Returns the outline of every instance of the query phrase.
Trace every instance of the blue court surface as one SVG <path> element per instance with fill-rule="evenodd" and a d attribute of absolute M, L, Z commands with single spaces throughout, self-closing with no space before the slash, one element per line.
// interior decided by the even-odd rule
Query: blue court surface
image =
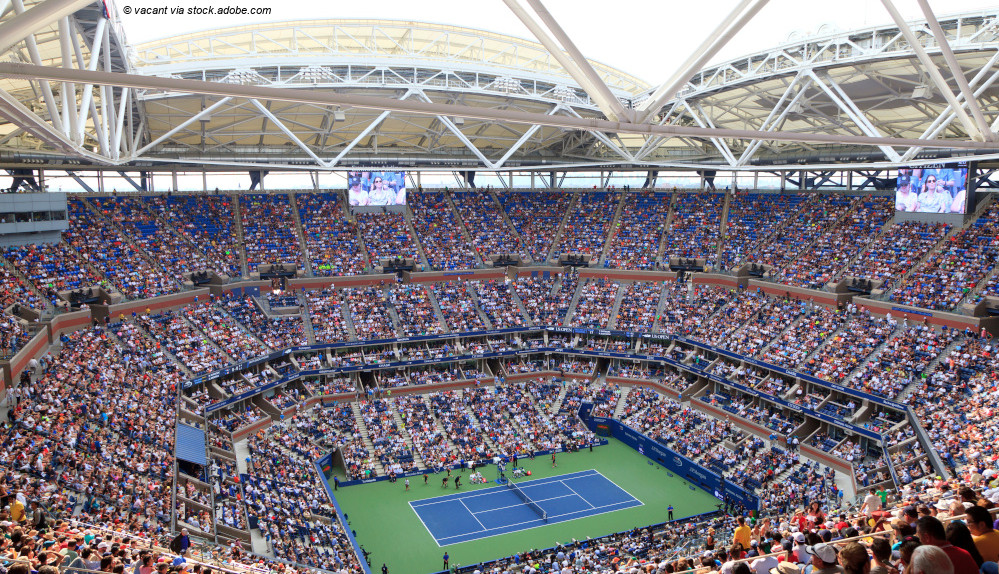
<path fill-rule="evenodd" d="M 643 505 L 644 504 L 594 469 L 555 477 L 515 482 L 522 491 L 548 515 L 547 523 L 508 486 L 501 486 L 415 501 L 409 503 L 438 545 L 443 546 L 485 538 Z"/>

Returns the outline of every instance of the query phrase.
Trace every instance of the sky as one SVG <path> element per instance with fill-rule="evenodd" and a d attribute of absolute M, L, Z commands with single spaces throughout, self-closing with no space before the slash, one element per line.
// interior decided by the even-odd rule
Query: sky
<path fill-rule="evenodd" d="M 526 38 L 534 38 L 501 0 L 379 0 L 375 2 L 353 2 L 320 0 L 114 0 L 130 43 L 139 43 L 167 36 L 212 29 L 289 20 L 340 18 L 371 18 L 435 22 L 491 31 Z M 738 0 L 699 0 L 686 2 L 673 0 L 545 0 L 545 5 L 585 56 L 632 74 L 654 85 L 664 82 L 736 5 Z M 891 23 L 891 19 L 880 0 L 837 0 L 828 3 L 811 0 L 772 0 L 725 47 L 711 62 L 723 62 L 785 43 L 794 34 L 814 35 L 818 31 L 844 31 Z M 214 7 L 269 8 L 272 14 L 264 16 L 137 15 L 134 8 L 139 7 Z M 978 10 L 995 9 L 995 0 L 928 0 L 938 17 Z M 894 0 L 897 8 L 909 20 L 923 19 L 916 0 Z M 132 13 L 125 16 L 126 6 Z"/>

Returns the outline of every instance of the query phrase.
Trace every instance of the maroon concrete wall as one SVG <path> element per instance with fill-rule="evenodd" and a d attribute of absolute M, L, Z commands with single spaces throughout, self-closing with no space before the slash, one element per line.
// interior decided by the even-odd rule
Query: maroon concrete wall
<path fill-rule="evenodd" d="M 14 383 L 25 369 L 32 358 L 36 358 L 42 356 L 49 346 L 48 326 L 42 326 L 36 334 L 7 362 L 2 364 L 3 375 L 0 379 L 0 392 L 4 391 Z"/>
<path fill-rule="evenodd" d="M 231 283 L 223 285 L 212 285 L 210 288 L 212 295 L 217 296 L 230 293 L 236 289 L 258 287 L 261 293 L 272 292 L 272 287 L 271 282 L 267 280 L 259 280 L 257 281 L 246 281 L 235 283 Z"/>
<path fill-rule="evenodd" d="M 779 297 L 788 297 L 806 301 L 812 301 L 816 304 L 827 306 L 835 307 L 850 300 L 853 296 L 847 293 L 843 294 L 838 294 L 822 291 L 784 285 L 753 279 L 748 281 L 750 289 L 759 289 L 768 294 Z"/>
<path fill-rule="evenodd" d="M 113 321 L 118 320 L 123 314 L 126 318 L 134 314 L 155 313 L 171 309 L 180 308 L 198 301 L 209 301 L 209 287 L 194 290 L 142 300 L 131 301 L 112 305 L 93 305 L 91 309 L 92 317 L 102 321 L 107 316 Z"/>
<path fill-rule="evenodd" d="M 579 271 L 580 278 L 601 278 L 613 280 L 624 281 L 656 282 L 667 280 L 671 281 L 676 279 L 676 272 L 623 270 L 618 269 L 584 268 Z"/>
<path fill-rule="evenodd" d="M 734 276 L 721 274 L 709 274 L 695 273 L 692 277 L 692 282 L 696 285 L 710 285 L 734 289 L 741 285 L 744 286 L 748 283 L 745 278 L 739 278 Z"/>
<path fill-rule="evenodd" d="M 540 275 L 547 271 L 551 275 L 560 275 L 563 271 L 563 267 L 553 266 L 538 266 L 534 267 L 518 267 L 516 270 L 516 277 L 530 277 L 532 273 L 536 273 Z"/>
<path fill-rule="evenodd" d="M 883 316 L 890 312 L 893 318 L 900 319 L 904 317 L 908 318 L 909 322 L 922 323 L 937 326 L 946 326 L 961 329 L 970 328 L 977 332 L 983 327 L 995 329 L 995 320 L 991 318 L 966 316 L 948 312 L 927 310 L 888 301 L 879 301 L 862 297 L 856 297 L 853 302 L 857 305 L 869 309 L 874 315 Z"/>
<path fill-rule="evenodd" d="M 265 418 L 238 429 L 232 433 L 232 441 L 236 442 L 248 436 L 268 427 L 274 422 L 270 417 L 263 417 Z"/>
<path fill-rule="evenodd" d="M 633 379 L 622 377 L 607 377 L 607 381 L 611 383 L 624 384 L 640 387 L 646 387 L 651 388 L 662 394 L 666 395 L 675 400 L 679 400 L 679 392 L 655 381 L 643 379 Z"/>
<path fill-rule="evenodd" d="M 492 269 L 485 269 L 459 272 L 451 271 L 442 271 L 411 273 L 408 275 L 410 283 L 446 282 L 444 281 L 505 279 L 506 275 L 505 268 L 494 268 Z"/>
<path fill-rule="evenodd" d="M 373 275 L 314 278 L 307 278 L 293 279 L 288 281 L 288 288 L 294 290 L 316 290 L 334 288 L 376 286 L 381 283 L 390 284 L 395 282 L 395 275 L 391 274 L 371 274 Z"/>
<path fill-rule="evenodd" d="M 49 334 L 50 342 L 54 342 L 62 334 L 84 329 L 91 325 L 92 321 L 92 314 L 90 309 L 57 315 L 49 324 Z"/>

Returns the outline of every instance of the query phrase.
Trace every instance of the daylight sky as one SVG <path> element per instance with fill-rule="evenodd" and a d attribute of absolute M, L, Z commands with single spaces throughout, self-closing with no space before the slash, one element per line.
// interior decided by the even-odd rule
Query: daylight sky
<path fill-rule="evenodd" d="M 626 71 L 652 84 L 662 83 L 712 29 L 738 4 L 738 0 L 703 0 L 689 1 L 667 0 L 544 0 L 545 5 L 586 56 Z M 373 1 L 315 0 L 116 0 L 119 11 L 125 6 L 231 6 L 272 8 L 269 16 L 122 16 L 129 42 L 138 43 L 167 36 L 216 28 L 276 21 L 325 18 L 377 18 L 434 22 L 481 29 L 532 39 L 530 33 L 501 0 L 381 0 Z M 849 30 L 891 23 L 891 18 L 879 0 L 836 0 L 830 3 L 811 0 L 771 0 L 755 18 L 737 35 L 714 60 L 720 62 L 785 43 L 793 33 L 814 34 L 819 28 Z M 995 8 L 995 0 L 929 0 L 938 16 Z M 916 0 L 895 0 L 895 4 L 907 19 L 923 19 Z"/>

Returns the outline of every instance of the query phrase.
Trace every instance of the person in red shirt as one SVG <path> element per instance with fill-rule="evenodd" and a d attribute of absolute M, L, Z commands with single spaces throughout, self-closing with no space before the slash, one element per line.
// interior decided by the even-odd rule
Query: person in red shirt
<path fill-rule="evenodd" d="M 939 547 L 950 559 L 954 567 L 954 574 L 979 574 L 979 569 L 977 563 L 967 551 L 951 544 L 947 541 L 945 529 L 941 521 L 931 516 L 920 517 L 917 523 L 917 535 L 921 543 Z"/>

